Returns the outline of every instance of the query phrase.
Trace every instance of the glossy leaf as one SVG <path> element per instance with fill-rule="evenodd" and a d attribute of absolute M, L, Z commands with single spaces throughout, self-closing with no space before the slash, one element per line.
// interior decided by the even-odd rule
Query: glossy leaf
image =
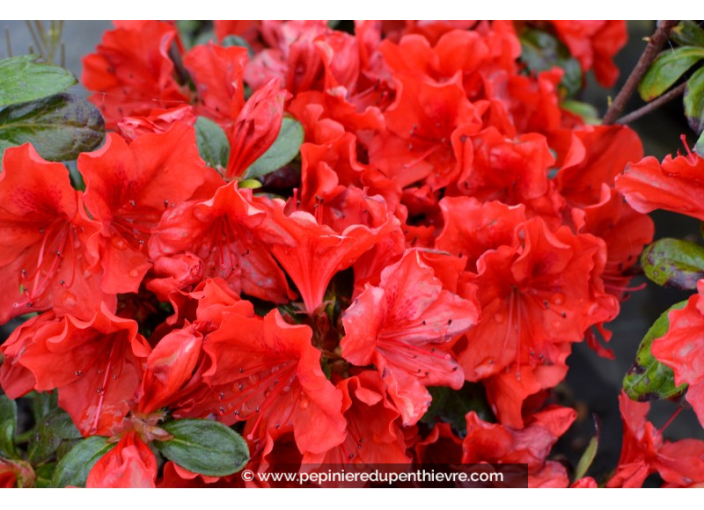
<path fill-rule="evenodd" d="M 298 154 L 304 139 L 304 131 L 302 125 L 294 119 L 289 117 L 284 117 L 282 123 L 278 136 L 270 148 L 256 161 L 247 169 L 244 175 L 244 179 L 249 179 L 261 176 L 277 170 L 292 161 Z"/>
<path fill-rule="evenodd" d="M 59 94 L 51 97 L 8 107 L 0 111 L 0 157 L 7 147 L 31 143 L 43 158 L 52 161 L 64 161 L 76 159 L 81 152 L 93 151 L 103 141 L 105 134 L 104 120 L 96 107 L 84 99 L 67 94 Z"/>
<path fill-rule="evenodd" d="M 161 427 L 174 437 L 170 440 L 154 443 L 165 457 L 191 472 L 198 473 L 208 476 L 226 476 L 237 472 L 245 466 L 249 459 L 247 444 L 242 437 L 224 424 L 210 420 L 198 419 L 184 419 L 167 423 Z"/>
<path fill-rule="evenodd" d="M 61 459 L 57 466 L 52 479 L 52 483 L 53 487 L 84 487 L 88 474 L 97 461 L 110 450 L 115 447 L 115 443 L 109 443 L 107 438 L 99 436 L 92 436 L 77 443 L 68 454 Z"/>
<path fill-rule="evenodd" d="M 229 142 L 225 133 L 219 125 L 209 119 L 203 117 L 199 117 L 195 125 L 197 145 L 201 158 L 211 167 L 218 170 L 226 167 L 229 156 L 230 149 Z"/>
<path fill-rule="evenodd" d="M 638 87 L 641 98 L 645 101 L 651 101 L 664 93 L 681 78 L 683 74 L 687 71 L 704 57 L 704 48 L 687 46 L 668 50 L 662 53 L 657 57 L 643 77 Z"/>
<path fill-rule="evenodd" d="M 651 350 L 653 341 L 665 335 L 669 328 L 669 320 L 668 315 L 670 311 L 680 309 L 687 305 L 687 300 L 674 305 L 659 317 L 645 335 L 638 349 L 634 363 L 624 378 L 623 387 L 628 397 L 641 402 L 663 399 L 671 399 L 679 397 L 686 390 L 687 385 L 676 386 L 674 382 L 674 375 L 673 370 L 661 363 L 653 356 Z"/>
<path fill-rule="evenodd" d="M 60 408 L 56 408 L 47 414 L 36 426 L 35 433 L 30 439 L 28 450 L 29 460 L 34 464 L 46 461 L 52 457 L 57 451 L 63 442 L 78 440 L 82 437 L 69 415 Z"/>
<path fill-rule="evenodd" d="M 641 257 L 641 264 L 647 277 L 654 282 L 663 286 L 673 286 L 683 289 L 696 290 L 697 282 L 700 278 L 704 278 L 704 247 L 698 245 L 689 241 L 669 238 L 664 238 L 653 243 L 646 248 Z"/>
<path fill-rule="evenodd" d="M 7 458 L 17 458 L 17 453 L 15 447 L 15 433 L 17 421 L 17 410 L 16 401 L 9 399 L 5 394 L 0 394 L 0 456 Z"/>
<path fill-rule="evenodd" d="M 670 32 L 670 38 L 679 45 L 684 46 L 693 46 L 704 47 L 704 31 L 696 22 L 689 20 L 683 20 Z"/>
<path fill-rule="evenodd" d="M 687 83 L 684 95 L 684 102 L 685 112 L 689 125 L 697 134 L 701 134 L 704 129 L 704 67 L 695 72 L 689 79 Z"/>
<path fill-rule="evenodd" d="M 567 47 L 554 36 L 544 31 L 531 29 L 521 32 L 520 39 L 522 51 L 520 57 L 530 71 L 536 74 L 559 66 L 564 72 L 561 84 L 567 91 L 568 96 L 573 96 L 582 89 L 582 72 L 578 61 L 572 57 Z"/>
<path fill-rule="evenodd" d="M 25 55 L 10 58 L 0 61 L 0 107 L 41 99 L 64 91 L 77 83 L 72 73 L 61 67 L 37 62 L 38 55 Z"/>

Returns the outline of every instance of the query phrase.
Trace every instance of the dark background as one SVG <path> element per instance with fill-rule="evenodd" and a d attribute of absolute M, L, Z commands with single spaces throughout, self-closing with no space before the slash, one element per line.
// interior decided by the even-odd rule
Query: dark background
<path fill-rule="evenodd" d="M 577 344 L 568 361 L 570 368 L 565 382 L 558 387 L 556 393 L 563 402 L 578 409 L 580 413 L 579 421 L 558 444 L 555 451 L 575 464 L 594 433 L 593 413 L 601 420 L 601 435 L 598 453 L 590 473 L 603 474 L 615 468 L 620 452 L 622 430 L 617 400 L 623 376 L 633 362 L 638 345 L 649 327 L 670 305 L 687 298 L 689 294 L 672 289 L 663 289 L 649 282 L 645 289 L 635 293 L 622 306 L 621 315 L 608 326 L 613 332 L 613 338 L 609 346 L 616 353 L 616 359 L 612 361 L 600 358 L 584 344 Z M 695 140 L 685 121 L 681 99 L 676 99 L 664 107 L 632 124 L 643 140 L 646 154 L 660 158 L 683 148 L 679 136 L 686 133 L 693 147 Z M 598 108 L 601 115 L 606 111 L 607 97 L 614 97 L 636 62 L 646 44 L 643 38 L 653 33 L 654 25 L 652 21 L 629 22 L 629 43 L 615 59 L 622 75 L 613 90 L 604 89 L 597 84 L 591 75 L 582 99 Z M 93 50 L 112 23 L 105 21 L 66 21 L 62 40 L 66 47 L 66 67 L 80 77 L 82 57 Z M 656 223 L 656 237 L 690 237 L 693 241 L 699 238 L 699 226 L 696 220 L 665 212 L 656 212 L 653 216 Z M 26 53 L 32 40 L 23 21 L 0 21 L 0 58 L 7 57 L 4 33 L 6 28 L 10 33 L 14 55 Z M 684 410 L 667 429 L 665 437 L 672 440 L 689 437 L 704 439 L 704 431 L 691 410 Z M 655 402 L 649 418 L 660 428 L 676 410 L 676 405 L 669 402 Z M 626 112 L 632 111 L 643 104 L 638 97 L 634 97 Z M 3 339 L 16 324 L 9 323 L 0 334 Z M 634 286 L 644 282 L 644 278 L 640 277 L 633 281 Z M 77 86 L 75 92 L 86 93 L 82 86 Z"/>

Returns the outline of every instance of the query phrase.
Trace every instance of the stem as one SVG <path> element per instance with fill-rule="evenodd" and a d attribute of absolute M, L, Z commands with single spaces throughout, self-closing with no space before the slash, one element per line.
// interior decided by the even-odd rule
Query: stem
<path fill-rule="evenodd" d="M 682 95 L 686 88 L 687 83 L 685 82 L 642 107 L 618 119 L 615 123 L 620 124 L 628 124 L 648 114 L 657 109 L 661 106 L 681 95 Z"/>
<path fill-rule="evenodd" d="M 603 118 L 602 124 L 607 125 L 614 124 L 625 108 L 629 100 L 635 91 L 641 79 L 657 56 L 659 52 L 667 40 L 672 29 L 678 24 L 679 20 L 663 20 L 658 26 L 654 34 L 649 38 L 649 42 L 631 73 L 620 91 L 609 107 Z"/>

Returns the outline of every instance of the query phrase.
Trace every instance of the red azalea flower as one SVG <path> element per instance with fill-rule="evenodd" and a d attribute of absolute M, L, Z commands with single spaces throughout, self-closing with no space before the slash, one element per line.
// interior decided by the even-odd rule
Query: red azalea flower
<path fill-rule="evenodd" d="M 244 67 L 248 59 L 247 48 L 235 46 L 227 47 L 218 46 L 212 43 L 196 46 L 184 55 L 183 62 L 195 84 L 198 97 L 198 103 L 195 108 L 198 113 L 216 121 L 224 127 L 229 127 L 236 119 L 245 103 L 243 77 Z"/>
<path fill-rule="evenodd" d="M 228 137 L 230 141 L 230 154 L 225 175 L 229 179 L 241 176 L 275 141 L 281 127 L 283 116 L 283 105 L 286 94 L 274 80 L 252 93 L 228 132 Z"/>
<path fill-rule="evenodd" d="M 402 260 L 384 270 L 378 287 L 367 286 L 342 317 L 346 336 L 341 340 L 342 356 L 355 365 L 362 366 L 374 363 L 386 384 L 389 395 L 398 408 L 405 426 L 414 425 L 427 410 L 431 399 L 426 386 L 450 386 L 458 390 L 465 380 L 462 373 L 445 344 L 475 324 L 478 314 L 476 304 L 443 290 L 441 282 L 434 277 L 432 269 L 421 262 L 417 252 L 409 250 Z"/>
<path fill-rule="evenodd" d="M 350 465 L 408 464 L 410 459 L 406 454 L 406 445 L 403 431 L 398 421 L 399 413 L 394 405 L 386 398 L 385 385 L 377 373 L 372 371 L 364 371 L 357 375 L 341 380 L 337 384 L 343 395 L 342 409 L 347 425 L 346 437 L 344 442 L 320 456 L 318 460 L 323 464 Z"/>
<path fill-rule="evenodd" d="M 86 182 L 86 190 L 83 200 L 94 219 L 102 223 L 101 262 L 105 272 L 102 286 L 105 291 L 115 293 L 136 292 L 144 276 L 151 266 L 146 244 L 165 210 L 189 199 L 206 179 L 205 175 L 208 171 L 198 154 L 193 127 L 180 123 L 163 134 L 144 134 L 128 145 L 123 139 L 114 134 L 109 134 L 103 147 L 96 152 L 82 154 L 78 160 L 78 167 Z"/>
<path fill-rule="evenodd" d="M 534 366 L 530 364 L 512 364 L 504 370 L 482 380 L 488 400 L 496 417 L 504 425 L 516 428 L 523 428 L 527 417 L 536 410 L 532 407 L 540 408 L 549 394 L 549 390 L 558 385 L 566 376 L 568 369 L 566 359 L 571 353 L 571 343 L 557 343 L 552 345 L 548 345 L 543 359 L 544 363 Z M 531 403 L 538 404 L 530 407 Z"/>
<path fill-rule="evenodd" d="M 647 419 L 647 414 L 650 408 L 650 403 L 640 403 L 630 400 L 623 392 L 619 398 L 624 432 L 622 450 L 617 469 L 607 484 L 607 487 L 640 487 L 649 475 L 656 472 L 663 478 L 668 486 L 683 487 L 704 483 L 704 441 L 687 439 L 675 442 L 663 441 L 662 434 Z"/>
<path fill-rule="evenodd" d="M 117 129 L 123 138 L 130 142 L 142 135 L 153 133 L 164 133 L 168 131 L 176 124 L 186 124 L 190 126 L 194 126 L 197 119 L 192 106 L 184 105 L 178 107 L 167 109 L 154 109 L 144 116 L 136 116 L 126 117 L 117 123 Z"/>
<path fill-rule="evenodd" d="M 21 358 L 26 348 L 34 343 L 36 339 L 53 337 L 61 334 L 64 326 L 61 320 L 57 318 L 53 311 L 48 311 L 35 316 L 15 328 L 11 334 L 0 347 L 0 353 L 4 356 L 4 360 L 0 367 L 0 385 L 7 396 L 14 400 L 32 391 L 36 384 L 36 379 L 31 371 L 21 363 Z"/>
<path fill-rule="evenodd" d="M 396 101 L 384 112 L 388 131 L 383 132 L 371 139 L 369 149 L 370 162 L 393 178 L 403 187 L 425 179 L 433 189 L 442 188 L 457 178 L 462 169 L 461 164 L 465 161 L 464 144 L 468 135 L 478 132 L 481 125 L 480 117 L 482 109 L 467 101 L 458 75 L 451 81 L 440 83 L 427 79 L 398 74 L 395 78 L 397 92 Z"/>
<path fill-rule="evenodd" d="M 489 128 L 474 136 L 470 137 L 473 148 L 473 157 L 466 162 L 463 172 L 459 177 L 456 186 L 458 192 L 475 198 L 481 201 L 500 201 L 509 205 L 526 204 L 529 216 L 540 215 L 546 219 L 558 216 L 558 211 L 562 206 L 562 200 L 556 196 L 552 185 L 548 178 L 549 170 L 555 162 L 544 136 L 534 133 L 525 134 L 512 139 L 505 136 L 494 128 Z"/>
<path fill-rule="evenodd" d="M 17 148 L 8 148 L 5 153 L 0 179 L 0 241 L 3 247 L 0 256 L 0 277 L 5 288 L 0 297 L 0 324 L 25 313 L 50 309 L 59 315 L 68 313 L 85 318 L 90 317 L 104 300 L 110 309 L 115 307 L 115 297 L 105 294 L 101 289 L 101 271 L 97 265 L 98 255 L 94 237 L 100 225 L 88 219 L 79 200 L 79 194 L 71 187 L 68 172 L 62 164 L 44 161 L 29 143 Z"/>
<path fill-rule="evenodd" d="M 679 155 L 674 158 L 670 155 L 666 156 L 661 165 L 653 156 L 646 157 L 639 162 L 628 166 L 623 175 L 617 178 L 616 187 L 623 194 L 630 205 L 638 212 L 647 213 L 657 209 L 663 209 L 694 217 L 704 221 L 704 187 L 701 183 L 701 176 L 704 171 L 704 159 L 697 154 L 689 152 L 686 156 Z"/>
<path fill-rule="evenodd" d="M 618 67 L 613 63 L 613 58 L 626 43 L 628 38 L 626 21 L 622 20 L 552 20 L 558 36 L 567 46 L 573 56 L 579 60 L 582 70 L 586 72 L 593 67 L 598 81 L 605 87 L 610 87 L 614 85 L 619 75 Z"/>
<path fill-rule="evenodd" d="M 600 203 L 602 199 L 602 186 L 614 187 L 615 180 L 619 179 L 626 166 L 641 160 L 643 153 L 643 146 L 637 134 L 626 126 L 614 125 L 612 126 L 586 126 L 575 131 L 571 131 L 569 136 L 556 136 L 551 141 L 559 156 L 557 164 L 559 169 L 555 178 L 560 193 L 564 196 L 571 207 L 582 208 Z"/>
<path fill-rule="evenodd" d="M 82 82 L 87 89 L 96 92 L 89 98 L 102 112 L 108 128 L 114 128 L 117 122 L 126 116 L 139 116 L 148 114 L 154 107 L 169 108 L 190 102 L 187 89 L 178 84 L 174 78 L 175 67 L 169 56 L 169 51 L 178 38 L 176 27 L 162 21 L 130 21 L 128 22 L 115 22 L 116 28 L 104 33 L 101 43 L 96 47 L 96 52 L 83 58 Z"/>
<path fill-rule="evenodd" d="M 573 409 L 551 406 L 529 418 L 524 429 L 518 430 L 498 424 L 490 424 L 480 419 L 473 411 L 467 414 L 467 435 L 463 442 L 463 463 L 477 463 L 481 462 L 527 464 L 529 477 L 528 482 L 529 487 L 567 487 L 569 483 L 566 470 L 560 463 L 546 460 L 552 447 L 569 428 L 577 417 L 577 413 Z"/>
<path fill-rule="evenodd" d="M 270 438 L 274 440 L 292 426 L 297 446 L 302 454 L 321 455 L 344 441 L 346 423 L 341 410 L 342 402 L 341 392 L 327 380 L 321 369 L 319 351 L 311 345 L 312 331 L 307 326 L 286 324 L 278 311 L 274 310 L 265 317 L 247 317 L 231 314 L 224 321 L 220 329 L 206 337 L 203 348 L 210 360 L 211 366 L 203 375 L 203 379 L 210 389 L 188 409 L 176 414 L 194 416 L 215 416 L 218 420 L 228 424 L 246 420 L 245 435 L 254 450 L 263 446 Z"/>
<path fill-rule="evenodd" d="M 652 352 L 655 357 L 673 370 L 677 386 L 684 383 L 689 385 L 685 398 L 692 406 L 700 422 L 704 427 L 704 280 L 698 280 L 697 285 L 698 293 L 690 297 L 685 308 L 671 311 L 668 315 L 670 326 L 666 334 L 655 340 L 652 345 Z"/>
<path fill-rule="evenodd" d="M 389 233 L 398 228 L 398 222 L 388 213 L 384 222 L 371 225 L 353 223 L 343 216 L 337 217 L 338 230 L 318 221 L 315 216 L 303 211 L 294 210 L 287 215 L 285 202 L 279 200 L 262 203 L 268 215 L 267 221 L 259 231 L 263 239 L 269 239 L 271 252 L 294 282 L 304 302 L 306 311 L 311 314 L 322 304 L 325 292 L 329 283 L 335 274 L 351 266 L 365 253 L 384 240 Z M 328 217 L 321 206 L 318 216 L 321 220 Z M 363 208 L 358 211 L 361 216 L 372 215 Z M 295 207 L 295 200 L 288 203 Z"/>
<path fill-rule="evenodd" d="M 98 460 L 89 472 L 86 484 L 87 488 L 154 488 L 158 469 L 157 460 L 147 444 L 143 442 L 136 432 L 130 431 L 123 436 L 115 447 Z"/>
<path fill-rule="evenodd" d="M 175 330 L 163 337 L 154 348 L 147 358 L 146 367 L 138 397 L 138 404 L 137 411 L 141 414 L 146 416 L 158 410 L 177 398 L 178 392 L 191 378 L 200 357 L 203 339 L 201 334 L 197 331 L 195 326 L 188 326 L 183 329 Z"/>
<path fill-rule="evenodd" d="M 467 281 L 478 288 L 477 296 L 482 306 L 482 320 L 467 335 L 467 347 L 459 357 L 469 381 L 475 381 L 497 373 L 515 360 L 516 366 L 526 363 L 533 365 L 549 363 L 549 344 L 582 341 L 587 327 L 614 318 L 618 311 L 618 303 L 615 298 L 604 293 L 600 275 L 603 270 L 606 255 L 603 241 L 589 235 L 575 235 L 565 226 L 552 233 L 541 218 L 533 218 L 514 229 L 514 242 L 486 252 L 477 263 L 478 275 L 468 274 Z"/>
<path fill-rule="evenodd" d="M 112 314 L 103 305 L 97 314 L 89 321 L 84 321 L 68 316 L 59 321 L 60 327 L 34 327 L 35 335 L 14 358 L 14 362 L 20 364 L 32 373 L 36 381 L 34 388 L 38 391 L 46 391 L 58 389 L 59 405 L 70 414 L 74 422 L 83 435 L 110 435 L 126 415 L 142 377 L 144 361 L 151 349 L 142 336 L 137 333 L 138 324 L 134 321 L 120 318 Z"/>
<path fill-rule="evenodd" d="M 251 190 L 238 190 L 236 181 L 218 189 L 210 200 L 186 202 L 168 210 L 155 230 L 149 248 L 152 259 L 156 260 L 158 274 L 164 274 L 158 269 L 166 269 L 171 272 L 164 259 L 172 261 L 181 254 L 194 255 L 202 261 L 204 277 L 222 277 L 236 293 L 243 293 L 277 303 L 284 303 L 294 296 L 288 286 L 285 275 L 271 255 L 268 243 L 277 241 L 275 231 L 269 238 L 259 232 L 267 219 L 266 200 L 252 197 Z M 179 282 L 194 283 L 187 278 L 174 280 L 174 288 L 178 288 Z M 187 264 L 186 275 L 193 274 L 190 269 L 193 264 Z"/>

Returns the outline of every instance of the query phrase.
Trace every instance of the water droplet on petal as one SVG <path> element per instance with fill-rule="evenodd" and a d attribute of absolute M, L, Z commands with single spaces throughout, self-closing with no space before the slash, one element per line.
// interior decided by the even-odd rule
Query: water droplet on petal
<path fill-rule="evenodd" d="M 565 297 L 564 294 L 560 293 L 556 293 L 556 294 L 552 296 L 551 300 L 553 304 L 557 305 L 561 305 L 564 301 Z"/>

